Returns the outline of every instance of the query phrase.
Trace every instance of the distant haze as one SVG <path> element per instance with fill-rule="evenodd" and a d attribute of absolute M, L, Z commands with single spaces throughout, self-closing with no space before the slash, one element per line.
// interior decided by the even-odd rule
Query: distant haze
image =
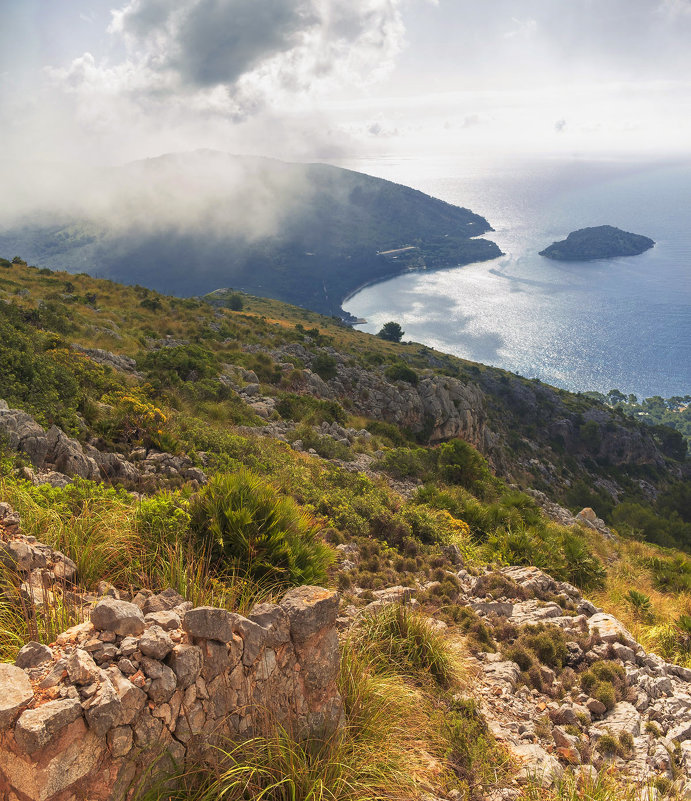
<path fill-rule="evenodd" d="M 690 100 L 691 62 L 691 0 L 448 0 L 119 0 L 3 0 L 0 34 L 0 111 L 4 155 L 13 159 L 116 162 L 205 147 L 297 159 L 351 157 L 443 147 L 452 152 L 467 148 L 576 152 L 686 149 L 691 138 Z"/>
<path fill-rule="evenodd" d="M 247 174 L 176 174 L 171 161 L 170 185 L 158 181 L 146 220 L 134 211 L 141 204 L 113 203 L 133 191 L 111 175 L 93 171 L 168 153 L 209 149 L 303 161 L 338 161 L 369 157 L 511 153 L 578 156 L 687 153 L 691 136 L 691 0 L 430 0 L 21 0 L 0 0 L 0 128 L 2 132 L 0 226 L 54 212 L 109 217 L 109 225 L 216 225 L 212 209 L 194 202 L 201 183 L 236 200 L 234 216 L 220 222 L 262 236 L 284 211 L 273 203 L 246 206 L 238 189 Z M 139 198 L 151 191 L 144 166 L 132 177 Z"/>

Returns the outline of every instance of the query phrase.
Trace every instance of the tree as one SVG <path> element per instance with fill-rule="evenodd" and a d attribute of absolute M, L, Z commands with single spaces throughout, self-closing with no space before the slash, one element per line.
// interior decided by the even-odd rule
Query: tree
<path fill-rule="evenodd" d="M 395 342 L 400 342 L 404 333 L 399 323 L 393 321 L 389 321 L 383 325 L 377 336 L 385 340 Z"/>
<path fill-rule="evenodd" d="M 239 293 L 234 293 L 229 296 L 227 301 L 227 305 L 229 309 L 235 311 L 239 311 L 243 309 L 244 305 L 242 297 Z"/>

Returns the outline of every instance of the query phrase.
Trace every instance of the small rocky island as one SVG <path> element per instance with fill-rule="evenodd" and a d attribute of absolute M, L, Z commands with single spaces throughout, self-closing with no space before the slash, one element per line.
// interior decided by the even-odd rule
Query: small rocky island
<path fill-rule="evenodd" d="M 565 261 L 584 261 L 598 259 L 638 255 L 654 246 L 655 241 L 645 236 L 631 233 L 609 225 L 584 228 L 570 233 L 565 240 L 553 243 L 538 254 L 548 258 Z"/>

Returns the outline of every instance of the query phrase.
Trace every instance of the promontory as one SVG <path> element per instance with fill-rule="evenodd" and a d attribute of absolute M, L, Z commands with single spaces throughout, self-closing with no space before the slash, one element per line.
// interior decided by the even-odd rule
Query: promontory
<path fill-rule="evenodd" d="M 645 236 L 627 232 L 610 225 L 604 225 L 580 229 L 570 233 L 565 240 L 554 242 L 538 254 L 548 258 L 565 261 L 584 261 L 607 258 L 638 255 L 653 247 L 655 243 L 651 238 Z"/>

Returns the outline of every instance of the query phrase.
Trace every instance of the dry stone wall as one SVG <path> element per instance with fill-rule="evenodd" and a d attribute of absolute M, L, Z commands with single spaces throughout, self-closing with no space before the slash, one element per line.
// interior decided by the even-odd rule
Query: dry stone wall
<path fill-rule="evenodd" d="M 33 642 L 22 648 L 14 665 L 0 664 L 0 798 L 15 801 L 103 801 L 127 797 L 156 757 L 157 770 L 209 755 L 209 748 L 228 737 L 247 737 L 272 720 L 304 732 L 321 733 L 337 728 L 342 718 L 342 703 L 336 685 L 338 671 L 337 594 L 319 587 L 301 587 L 288 591 L 279 604 L 258 604 L 247 617 L 218 608 L 192 607 L 171 590 L 132 603 L 106 596 L 92 610 L 89 620 L 63 633 L 52 647 Z"/>

